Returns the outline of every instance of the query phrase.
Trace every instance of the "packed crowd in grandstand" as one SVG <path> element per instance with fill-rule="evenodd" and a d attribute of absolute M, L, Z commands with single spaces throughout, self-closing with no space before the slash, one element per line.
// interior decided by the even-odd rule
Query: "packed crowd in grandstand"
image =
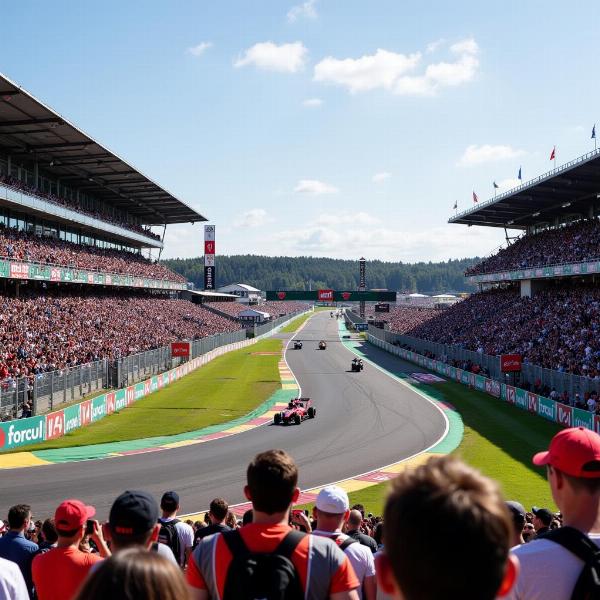
<path fill-rule="evenodd" d="M 232 317 L 237 318 L 243 310 L 252 309 L 259 311 L 268 313 L 272 317 L 276 317 L 306 310 L 309 308 L 309 304 L 295 301 L 268 301 L 258 304 L 250 305 L 237 302 L 218 302 L 206 303 L 207 306 L 226 314 Z"/>
<path fill-rule="evenodd" d="M 466 275 L 474 275 L 488 273 L 495 273 L 509 270 L 588 261 L 600 258 L 600 222 L 597 217 L 590 220 L 584 220 L 551 229 L 546 229 L 538 233 L 521 237 L 513 243 L 468 269 Z"/>
<path fill-rule="evenodd" d="M 190 302 L 137 292 L 64 288 L 57 290 L 23 292 L 19 298 L 0 294 L 0 381 L 74 366 L 107 357 L 114 358 L 163 346 L 173 341 L 184 339 L 196 339 L 211 335 L 238 330 L 240 325 L 229 319 Z"/>
<path fill-rule="evenodd" d="M 93 217 L 158 240 L 160 236 L 151 231 L 151 229 L 116 216 L 115 210 L 95 211 L 85 210 L 78 201 L 67 198 L 43 191 L 35 187 L 30 186 L 23 181 L 19 179 L 6 174 L 0 173 L 0 184 L 24 193 L 41 198 L 47 201 L 67 208 L 87 216 Z"/>
<path fill-rule="evenodd" d="M 83 600 L 113 598 L 172 600 L 263 598 L 299 598 L 347 600 L 394 598 L 429 600 L 452 598 L 480 600 L 509 597 L 515 600 L 564 600 L 577 585 L 582 598 L 598 598 L 600 582 L 592 576 L 599 565 L 594 543 L 600 542 L 595 522 L 600 510 L 600 435 L 582 428 L 561 430 L 552 440 L 548 449 L 533 456 L 534 465 L 547 466 L 549 486 L 560 511 L 533 506 L 528 512 L 518 500 L 505 501 L 497 483 L 453 457 L 439 456 L 398 475 L 388 491 L 383 518 L 365 513 L 364 505 L 351 506 L 345 489 L 331 484 L 320 489 L 312 511 L 290 509 L 299 497 L 297 465 L 283 450 L 268 450 L 256 456 L 248 466 L 246 492 L 252 504 L 234 514 L 224 498 L 214 498 L 203 520 L 194 521 L 178 516 L 181 500 L 176 490 L 163 493 L 160 503 L 148 492 L 129 490 L 117 496 L 103 525 L 96 518 L 95 508 L 73 498 L 61 502 L 53 515 L 41 515 L 27 503 L 7 507 L 7 519 L 0 523 L 0 597 L 12 600 Z"/>
<path fill-rule="evenodd" d="M 4 258 L 67 267 L 157 279 L 179 282 L 185 282 L 185 278 L 160 264 L 151 262 L 140 254 L 119 250 L 79 244 L 48 237 L 41 237 L 31 233 L 11 228 L 6 228 L 0 224 L 0 259 Z"/>

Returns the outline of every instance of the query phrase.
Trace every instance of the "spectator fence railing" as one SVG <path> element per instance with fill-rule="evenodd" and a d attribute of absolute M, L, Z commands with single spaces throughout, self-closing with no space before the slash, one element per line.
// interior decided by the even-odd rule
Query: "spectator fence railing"
<path fill-rule="evenodd" d="M 409 347 L 419 354 L 431 353 L 435 355 L 438 360 L 453 360 L 464 362 L 469 360 L 473 363 L 488 370 L 491 378 L 498 381 L 510 383 L 512 379 L 511 374 L 502 373 L 500 367 L 500 357 L 468 350 L 456 345 L 442 344 L 369 326 L 369 335 L 394 345 L 400 345 Z M 542 386 L 553 388 L 560 394 L 565 390 L 572 399 L 577 392 L 582 395 L 586 392 L 600 391 L 600 382 L 578 375 L 556 371 L 529 364 L 523 363 L 521 374 L 516 376 L 521 385 L 528 383 L 532 389 L 536 381 L 540 382 Z"/>

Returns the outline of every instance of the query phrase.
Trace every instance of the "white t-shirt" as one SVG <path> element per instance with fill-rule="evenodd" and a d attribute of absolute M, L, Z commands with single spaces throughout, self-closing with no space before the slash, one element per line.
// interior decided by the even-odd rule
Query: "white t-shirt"
<path fill-rule="evenodd" d="M 373 554 L 370 548 L 359 543 L 355 542 L 346 547 L 344 551 L 355 572 L 355 573 L 361 584 L 357 591 L 362 600 L 362 585 L 366 577 L 375 576 L 376 572 Z M 348 536 L 340 532 L 330 532 L 318 530 L 314 530 L 312 534 L 324 537 L 328 537 L 332 539 L 344 541 Z"/>
<path fill-rule="evenodd" d="M 538 539 L 513 548 L 511 552 L 518 557 L 521 567 L 520 574 L 511 594 L 505 598 L 512 600 L 562 600 L 569 599 L 585 563 L 573 554 L 558 544 L 544 539 Z M 600 533 L 587 534 L 595 544 L 600 547 Z"/>
<path fill-rule="evenodd" d="M 29 600 L 29 596 L 26 585 L 20 570 L 17 564 L 4 558 L 0 558 L 0 600 Z"/>
<path fill-rule="evenodd" d="M 178 534 L 180 545 L 180 550 L 181 554 L 180 559 L 180 564 L 184 564 L 186 549 L 192 547 L 194 542 L 194 532 L 192 527 L 188 524 L 182 521 L 178 521 L 175 525 Z M 167 523 L 174 520 L 176 517 L 172 518 L 160 518 L 159 522 Z"/>

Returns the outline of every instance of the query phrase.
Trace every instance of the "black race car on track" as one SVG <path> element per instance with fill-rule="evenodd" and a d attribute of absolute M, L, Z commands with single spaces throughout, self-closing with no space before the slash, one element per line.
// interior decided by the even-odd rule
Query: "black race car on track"
<path fill-rule="evenodd" d="M 294 344 L 293 348 L 296 350 L 298 350 L 302 349 L 303 345 L 302 341 L 300 341 L 296 340 L 295 342 L 294 340 Z"/>
<path fill-rule="evenodd" d="M 274 415 L 274 425 L 286 424 L 295 424 L 299 425 L 303 420 L 316 417 L 316 411 L 310 398 L 293 398 L 288 404 L 288 408 Z"/>
<path fill-rule="evenodd" d="M 325 350 L 327 347 L 327 345 L 325 341 L 323 340 L 321 340 L 318 345 L 319 350 Z"/>
<path fill-rule="evenodd" d="M 354 358 L 351 363 L 351 371 L 354 372 L 359 372 L 363 370 L 364 366 L 362 359 Z"/>

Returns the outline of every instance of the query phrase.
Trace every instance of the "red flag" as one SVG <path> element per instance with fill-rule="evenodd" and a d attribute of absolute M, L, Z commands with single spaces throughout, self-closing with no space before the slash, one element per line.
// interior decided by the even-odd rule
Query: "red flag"
<path fill-rule="evenodd" d="M 473 202 L 476 203 L 478 202 L 478 198 L 477 194 L 473 191 L 472 195 L 473 197 Z"/>
<path fill-rule="evenodd" d="M 555 146 L 554 146 L 550 156 L 550 160 L 555 160 L 555 150 L 556 150 Z"/>

